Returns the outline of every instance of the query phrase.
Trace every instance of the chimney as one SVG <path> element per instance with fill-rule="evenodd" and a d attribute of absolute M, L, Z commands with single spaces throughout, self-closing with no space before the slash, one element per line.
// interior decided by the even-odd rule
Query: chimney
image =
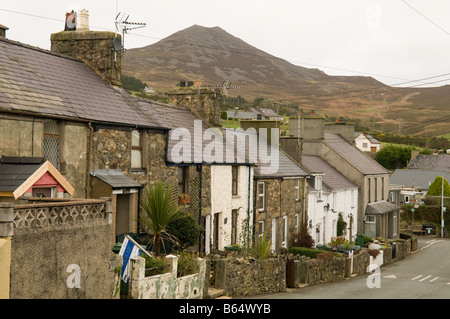
<path fill-rule="evenodd" d="M 5 26 L 0 24 L 0 37 L 5 38 L 6 38 L 6 31 L 10 29 L 9 28 Z"/>
<path fill-rule="evenodd" d="M 325 123 L 325 131 L 327 131 L 334 132 L 339 134 L 350 143 L 354 146 L 354 124 L 352 123 L 343 121 L 342 118 L 340 120 L 334 123 Z"/>
<path fill-rule="evenodd" d="M 317 116 L 304 116 L 300 117 L 289 117 L 289 134 L 301 140 L 301 152 L 306 155 L 317 155 L 321 154 L 322 148 L 322 143 L 324 139 L 325 123 L 323 117 Z"/>
<path fill-rule="evenodd" d="M 280 148 L 293 159 L 298 163 L 301 164 L 302 148 L 302 143 L 301 139 L 298 138 L 293 136 L 283 136 L 281 137 L 280 138 Z"/>
<path fill-rule="evenodd" d="M 220 106 L 222 95 L 214 89 L 198 87 L 192 86 L 190 81 L 181 81 L 179 87 L 169 92 L 168 91 L 169 99 L 169 104 L 184 106 L 191 110 L 197 117 L 201 119 L 209 126 L 220 126 Z"/>
<path fill-rule="evenodd" d="M 51 51 L 79 59 L 86 63 L 92 69 L 103 79 L 110 84 L 121 86 L 121 60 L 122 56 L 121 39 L 121 35 L 113 32 L 105 31 L 89 31 L 89 15 L 87 10 L 83 9 L 76 13 L 66 13 L 66 23 L 65 30 L 57 33 L 51 34 Z"/>
<path fill-rule="evenodd" d="M 267 133 L 267 140 L 268 144 L 272 144 L 272 142 L 271 137 L 272 139 L 271 129 L 275 129 L 280 130 L 280 124 L 281 122 L 277 120 L 240 120 L 239 123 L 240 123 L 240 127 L 244 130 L 246 130 L 250 128 L 254 128 L 255 129 L 257 134 L 259 134 L 259 129 L 261 128 L 265 128 Z"/>

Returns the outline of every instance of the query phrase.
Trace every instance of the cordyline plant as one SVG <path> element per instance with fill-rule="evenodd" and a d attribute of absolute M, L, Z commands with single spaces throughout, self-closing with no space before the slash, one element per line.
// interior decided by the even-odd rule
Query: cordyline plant
<path fill-rule="evenodd" d="M 162 235 L 164 234 L 171 238 L 172 236 L 166 232 L 166 228 L 170 223 L 186 216 L 186 213 L 180 209 L 176 200 L 173 201 L 171 187 L 162 182 L 158 182 L 153 185 L 149 183 L 146 187 L 145 197 L 140 201 L 140 205 L 143 209 L 144 215 L 142 220 L 149 232 L 153 233 L 153 246 L 156 256 L 160 256 L 160 249 L 162 240 Z"/>

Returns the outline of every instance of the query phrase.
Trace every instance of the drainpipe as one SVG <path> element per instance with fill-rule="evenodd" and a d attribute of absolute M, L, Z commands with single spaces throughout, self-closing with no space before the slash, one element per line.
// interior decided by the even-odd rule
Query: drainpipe
<path fill-rule="evenodd" d="M 202 178 L 203 180 L 202 173 L 202 164 L 200 164 L 197 166 L 197 170 L 199 170 L 199 209 L 198 214 L 199 212 L 198 221 L 199 225 L 202 225 L 201 219 L 202 217 Z M 201 235 L 200 233 L 199 244 L 199 254 L 201 251 L 201 246 L 202 244 Z M 206 237 L 206 233 L 205 231 L 205 235 Z M 206 246 L 205 249 L 206 251 Z"/>
<path fill-rule="evenodd" d="M 89 131 L 89 144 L 87 152 L 86 161 L 87 159 L 86 172 L 86 179 L 85 196 L 86 198 L 90 198 L 90 173 L 91 161 L 93 142 L 93 130 L 92 123 L 90 122 L 88 123 Z"/>
<path fill-rule="evenodd" d="M 249 168 L 248 173 L 248 198 L 247 223 L 247 248 L 249 248 L 250 232 L 250 204 L 251 196 L 250 198 L 251 186 L 251 164 L 249 164 L 248 167 Z M 254 221 L 253 219 L 253 223 L 254 225 Z"/>

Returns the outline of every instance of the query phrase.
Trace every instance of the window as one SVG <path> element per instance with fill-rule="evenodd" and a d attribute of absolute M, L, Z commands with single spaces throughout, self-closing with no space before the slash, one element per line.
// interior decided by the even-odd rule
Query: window
<path fill-rule="evenodd" d="M 238 193 L 238 178 L 239 166 L 232 166 L 232 195 L 237 195 Z"/>
<path fill-rule="evenodd" d="M 410 201 L 410 196 L 409 195 L 405 195 L 404 199 L 405 201 L 405 203 L 409 203 Z"/>
<path fill-rule="evenodd" d="M 395 193 L 396 192 L 392 191 L 389 193 L 390 195 L 389 201 L 391 202 L 395 202 L 396 196 L 395 197 Z"/>
<path fill-rule="evenodd" d="M 54 120 L 47 119 L 44 123 L 44 129 L 43 150 L 43 154 L 44 158 L 50 162 L 55 168 L 60 169 L 60 130 L 58 122 Z"/>
<path fill-rule="evenodd" d="M 137 130 L 133 130 L 132 133 L 132 140 L 131 161 L 131 168 L 134 169 L 142 169 L 142 136 L 141 132 Z"/>
<path fill-rule="evenodd" d="M 375 200 L 373 201 L 377 202 L 378 200 L 378 192 L 377 194 L 378 190 L 378 180 L 376 177 L 374 181 L 375 183 L 374 187 L 375 186 L 374 192 L 375 190 Z"/>
<path fill-rule="evenodd" d="M 283 216 L 282 221 L 282 247 L 287 248 L 287 225 L 288 223 L 287 216 Z"/>
<path fill-rule="evenodd" d="M 188 181 L 188 177 L 189 171 L 188 172 L 189 167 L 187 166 L 182 166 L 178 167 L 178 173 L 177 177 L 178 181 L 178 194 L 185 194 L 189 193 Z"/>
<path fill-rule="evenodd" d="M 366 218 L 366 223 L 375 223 L 375 216 L 373 215 L 367 215 Z"/>
<path fill-rule="evenodd" d="M 237 243 L 237 227 L 238 211 L 237 209 L 233 209 L 232 212 L 232 221 L 231 238 L 231 243 L 232 245 Z"/>
<path fill-rule="evenodd" d="M 381 200 L 384 200 L 385 198 L 384 194 L 385 192 L 385 179 L 383 176 L 381 179 Z"/>
<path fill-rule="evenodd" d="M 363 147 L 364 149 L 368 148 L 368 143 L 363 143 Z"/>
<path fill-rule="evenodd" d="M 264 211 L 265 207 L 265 182 L 258 182 L 258 208 L 260 212 Z"/>
<path fill-rule="evenodd" d="M 264 228 L 264 221 L 259 221 L 258 226 L 258 237 L 261 238 L 263 237 L 265 231 Z"/>
<path fill-rule="evenodd" d="M 294 233 L 297 234 L 299 233 L 299 214 L 295 214 L 295 220 L 294 229 Z"/>
<path fill-rule="evenodd" d="M 370 189 L 370 185 L 371 181 L 369 177 L 367 180 L 367 200 L 369 204 L 371 202 Z"/>
<path fill-rule="evenodd" d="M 299 201 L 300 197 L 300 179 L 296 179 L 295 192 L 296 190 L 296 201 Z"/>

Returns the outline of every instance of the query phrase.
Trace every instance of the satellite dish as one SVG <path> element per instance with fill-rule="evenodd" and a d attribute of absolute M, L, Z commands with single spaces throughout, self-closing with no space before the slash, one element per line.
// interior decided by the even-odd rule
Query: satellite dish
<path fill-rule="evenodd" d="M 115 37 L 113 41 L 114 52 L 115 51 L 117 52 L 122 51 L 123 47 L 122 46 L 121 40 L 117 37 Z"/>

